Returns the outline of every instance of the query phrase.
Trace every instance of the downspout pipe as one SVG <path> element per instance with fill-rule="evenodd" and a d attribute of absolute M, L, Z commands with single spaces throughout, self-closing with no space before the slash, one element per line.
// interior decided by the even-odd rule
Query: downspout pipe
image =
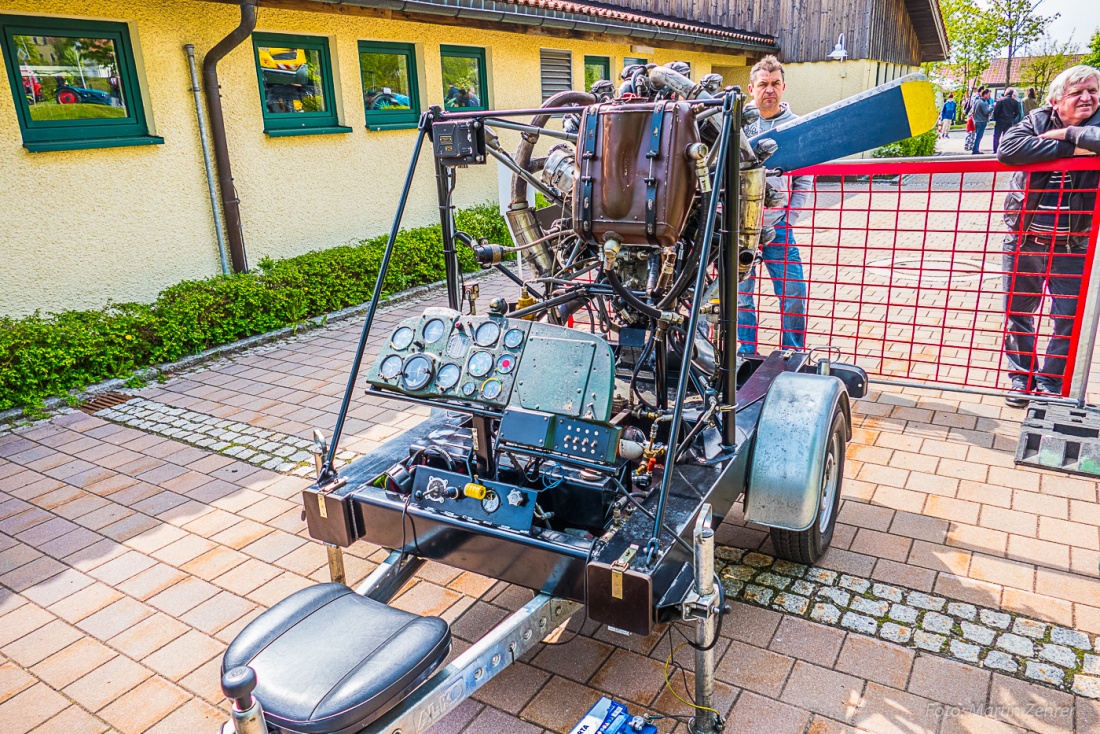
<path fill-rule="evenodd" d="M 209 115 L 210 132 L 220 187 L 231 260 L 234 272 L 241 273 L 249 271 L 240 214 L 239 200 L 236 192 L 231 170 L 217 68 L 219 61 L 249 37 L 255 29 L 257 16 L 255 0 L 241 0 L 241 23 L 206 54 L 203 60 L 203 83 Z"/>
<path fill-rule="evenodd" d="M 228 275 L 230 271 L 222 225 L 222 217 L 208 141 L 208 130 L 205 113 L 203 107 L 193 44 L 185 44 L 184 49 L 187 56 L 196 110 L 199 134 L 212 210 L 215 231 L 222 273 Z"/>

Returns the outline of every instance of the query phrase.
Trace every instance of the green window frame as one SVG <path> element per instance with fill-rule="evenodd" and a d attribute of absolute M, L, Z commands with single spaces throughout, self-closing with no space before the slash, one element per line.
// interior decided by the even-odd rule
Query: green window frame
<path fill-rule="evenodd" d="M 339 124 L 328 37 L 318 36 L 306 36 L 271 33 L 252 33 L 254 56 L 264 127 L 264 133 L 270 137 L 275 137 L 352 132 L 352 128 Z M 274 112 L 269 109 L 259 48 L 261 48 L 276 48 L 299 49 L 317 52 L 319 60 L 319 82 L 325 109 L 317 111 Z"/>
<path fill-rule="evenodd" d="M 610 58 L 605 56 L 586 56 L 584 58 L 585 84 L 585 91 L 590 90 L 593 83 L 599 80 L 611 80 L 611 71 Z M 597 77 L 590 78 L 590 71 L 601 74 Z"/>
<path fill-rule="evenodd" d="M 408 43 L 360 41 L 358 46 L 360 65 L 360 76 L 363 91 L 366 127 L 373 131 L 416 128 L 418 124 L 421 112 L 417 64 L 414 44 Z M 373 53 L 399 56 L 404 59 L 409 87 L 409 110 L 371 109 L 367 98 L 369 91 L 366 80 L 363 76 L 362 55 Z"/>
<path fill-rule="evenodd" d="M 624 57 L 624 68 L 634 65 L 644 65 L 648 64 L 648 60 L 646 58 L 636 57 Z"/>
<path fill-rule="evenodd" d="M 0 46 L 13 96 L 24 146 L 29 152 L 39 152 L 162 144 L 164 138 L 150 135 L 128 27 L 125 23 L 58 18 L 16 16 L 0 14 Z M 126 116 L 96 118 L 37 120 L 32 117 L 30 101 L 26 93 L 15 36 L 74 37 L 104 39 L 113 42 L 117 64 L 117 80 L 125 106 Z"/>
<path fill-rule="evenodd" d="M 441 45 L 440 49 L 441 63 L 443 69 L 441 77 L 443 83 L 444 105 L 447 109 L 453 109 L 446 106 L 446 96 L 448 89 L 448 84 L 445 77 L 446 72 L 445 58 L 466 58 L 478 60 L 478 83 L 480 88 L 479 105 L 466 107 L 460 109 L 477 110 L 483 110 L 488 109 L 488 91 L 486 54 L 484 48 L 463 46 Z"/>

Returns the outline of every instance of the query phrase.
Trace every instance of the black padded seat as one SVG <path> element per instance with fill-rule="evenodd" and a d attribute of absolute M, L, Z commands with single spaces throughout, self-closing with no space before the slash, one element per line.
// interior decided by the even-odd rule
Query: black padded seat
<path fill-rule="evenodd" d="M 222 672 L 247 664 L 255 670 L 257 679 L 256 697 L 260 700 L 269 723 L 283 730 L 303 734 L 341 734 L 358 731 L 387 711 L 438 667 L 450 651 L 451 639 L 448 623 L 436 617 L 420 617 L 359 595 L 343 584 L 321 584 L 298 591 L 252 621 L 233 641 L 223 657 Z"/>

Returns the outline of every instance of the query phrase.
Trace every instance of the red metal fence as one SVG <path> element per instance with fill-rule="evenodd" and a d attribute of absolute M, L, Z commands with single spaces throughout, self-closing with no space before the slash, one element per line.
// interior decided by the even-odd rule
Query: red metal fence
<path fill-rule="evenodd" d="M 781 345 L 781 300 L 775 296 L 783 287 L 806 290 L 806 348 L 831 346 L 876 377 L 968 388 L 1011 389 L 1014 381 L 1068 395 L 1086 321 L 1086 296 L 1095 297 L 1090 280 L 1100 218 L 1100 201 L 1096 188 L 1072 189 L 1081 182 L 1058 175 L 1063 171 L 1100 171 L 1100 158 L 1089 156 L 1012 169 L 988 158 L 940 158 L 893 161 L 870 160 L 829 163 L 799 173 L 813 176 L 811 191 L 791 230 L 802 261 L 802 283 L 789 267 L 795 252 L 783 246 L 763 250 L 776 277 L 769 277 L 769 263 L 757 263 L 753 291 L 759 320 L 758 349 L 764 352 Z M 1041 230 L 1044 203 L 1036 201 L 1044 185 L 1061 194 L 1070 207 L 1046 219 L 1062 231 L 1052 236 L 1022 229 L 1024 220 Z M 1013 193 L 1024 196 L 1026 217 L 1012 231 L 1004 221 L 1006 196 Z M 798 298 L 786 298 L 787 329 L 797 329 Z M 1005 242 L 1025 242 L 1023 255 L 1004 257 Z M 1012 183 L 1014 171 L 1027 171 L 1022 187 Z M 1035 174 L 1046 174 L 1055 182 L 1043 184 Z M 1059 353 L 1065 354 L 1064 379 Z"/>

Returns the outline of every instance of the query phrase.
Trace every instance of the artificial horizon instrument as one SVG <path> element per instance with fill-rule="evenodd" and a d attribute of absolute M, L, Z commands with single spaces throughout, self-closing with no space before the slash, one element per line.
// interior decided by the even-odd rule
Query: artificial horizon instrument
<path fill-rule="evenodd" d="M 712 94 L 674 67 L 628 66 L 618 88 L 598 83 L 592 93 L 562 92 L 535 110 L 446 112 L 436 107 L 424 115 L 331 444 L 317 435 L 318 479 L 302 496 L 309 533 L 328 547 L 333 581 L 297 592 L 252 621 L 230 645 L 223 659 L 223 690 L 235 703 L 225 734 L 421 733 L 583 608 L 588 618 L 623 632 L 647 636 L 660 623 L 695 623 L 696 687 L 690 727 L 694 732 L 717 732 L 723 723 L 713 707 L 713 646 L 725 604 L 714 570 L 713 526 L 740 500 L 748 521 L 769 527 L 778 556 L 812 565 L 830 545 L 840 501 L 845 449 L 851 431 L 850 398 L 866 394 L 868 376 L 859 368 L 835 361 L 831 350 L 737 354 L 737 286 L 759 261 L 759 246 L 775 235 L 762 225 L 763 208 L 776 201 L 765 180 L 768 159 L 778 147 L 771 138 L 751 140 L 741 131 L 752 112 L 735 86 Z M 428 308 L 380 335 L 371 330 L 423 143 L 431 143 L 440 208 L 448 306 Z M 447 622 L 402 611 L 386 604 L 426 559 L 531 589 L 535 598 L 442 668 L 452 646 Z M 509 245 L 480 241 L 456 228 L 452 195 L 459 170 L 493 159 L 513 171 Z M 337 472 L 334 458 L 347 411 L 362 392 L 433 408 L 423 422 Z M 482 313 L 462 279 L 456 252 L 461 245 L 515 283 L 516 300 L 493 299 Z M 344 585 L 341 549 L 361 540 L 391 549 L 389 557 L 355 590 Z M 507 153 L 498 136 L 504 130 L 520 132 L 519 149 Z M 528 277 L 519 277 L 502 262 L 512 253 L 522 257 Z M 382 347 L 364 371 L 362 361 L 372 336 Z M 881 88 L 887 92 L 922 81 L 908 77 Z"/>

